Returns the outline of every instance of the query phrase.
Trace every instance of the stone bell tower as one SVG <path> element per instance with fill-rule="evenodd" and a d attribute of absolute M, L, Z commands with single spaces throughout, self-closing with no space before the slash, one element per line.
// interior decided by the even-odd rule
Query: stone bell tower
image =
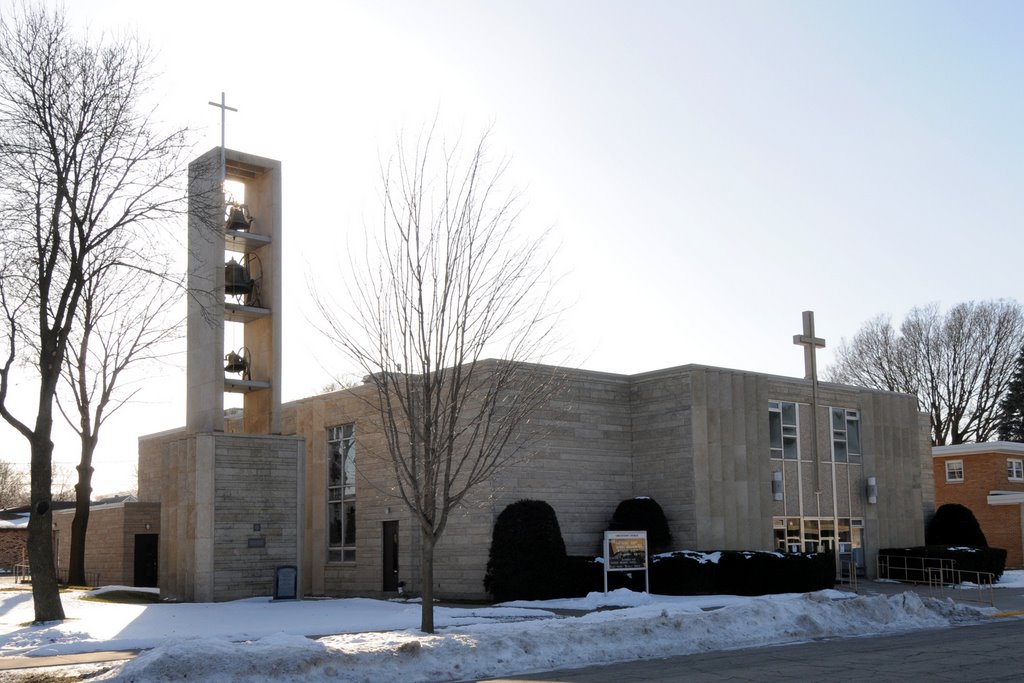
<path fill-rule="evenodd" d="M 224 393 L 237 393 L 243 396 L 243 432 L 250 434 L 279 434 L 281 394 L 281 162 L 225 149 L 221 168 L 221 148 L 215 148 L 189 165 L 188 329 L 187 400 L 186 426 L 189 432 L 224 432 Z M 244 204 L 226 200 L 220 179 L 222 171 L 225 179 L 243 187 Z M 225 324 L 234 324 L 231 334 L 226 335 Z"/>
<path fill-rule="evenodd" d="M 185 429 L 140 438 L 140 499 L 160 501 L 159 583 L 163 597 L 187 601 L 216 601 L 267 595 L 302 595 L 303 567 L 305 442 L 301 437 L 281 435 L 281 294 L 282 176 L 280 162 L 217 146 L 189 164 L 187 361 Z M 242 418 L 225 423 L 225 394 L 242 394 Z M 225 180 L 230 181 L 237 195 L 227 194 Z"/>

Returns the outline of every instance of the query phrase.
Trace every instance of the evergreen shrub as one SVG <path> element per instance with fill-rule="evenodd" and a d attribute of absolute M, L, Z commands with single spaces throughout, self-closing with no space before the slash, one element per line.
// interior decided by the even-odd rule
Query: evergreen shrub
<path fill-rule="evenodd" d="M 563 597 L 566 593 L 567 558 L 565 546 L 555 512 L 547 502 L 535 500 L 521 500 L 506 507 L 499 515 L 495 523 L 483 587 L 496 601 L 523 600 L 539 600 Z"/>
<path fill-rule="evenodd" d="M 580 556 L 568 556 L 567 559 L 565 579 L 563 592 L 565 597 L 584 597 L 591 592 L 603 591 L 603 565 L 596 557 Z"/>
<path fill-rule="evenodd" d="M 960 504 L 951 503 L 943 505 L 938 508 L 926 527 L 925 542 L 926 546 L 966 546 L 983 548 L 988 546 L 987 541 L 973 512 L 968 508 Z"/>
<path fill-rule="evenodd" d="M 970 572 L 985 572 L 993 574 L 993 580 L 998 580 L 1004 572 L 1007 554 L 1005 549 L 981 547 L 961 546 L 922 546 L 907 548 L 888 548 L 879 550 L 879 558 L 888 564 L 888 578 L 895 580 L 922 583 L 928 581 L 927 568 L 949 567 L 940 560 L 954 560 L 953 569 Z M 942 581 L 950 583 L 959 580 L 972 581 L 976 578 L 970 575 L 962 576 L 943 571 Z M 901 558 L 924 558 L 924 562 L 908 561 Z"/>
<path fill-rule="evenodd" d="M 832 553 L 786 554 L 770 551 L 736 551 L 702 552 L 684 550 L 653 556 L 650 566 L 650 589 L 653 594 L 674 595 L 727 594 L 740 595 L 756 595 L 795 592 L 808 592 L 832 588 L 835 582 L 835 559 Z M 575 572 L 572 577 L 573 595 L 585 595 L 588 591 L 603 591 L 603 564 L 595 561 L 588 564 L 584 560 L 581 566 L 588 566 L 588 572 Z M 626 588 L 636 591 L 644 590 L 644 572 L 611 572 L 608 578 L 608 589 Z"/>
<path fill-rule="evenodd" d="M 832 553 L 789 554 L 772 551 L 722 551 L 711 553 L 698 553 L 690 551 L 680 551 L 654 557 L 651 592 L 674 595 L 707 594 L 757 595 L 795 592 L 809 592 L 833 587 L 835 580 L 835 559 Z"/>
<path fill-rule="evenodd" d="M 667 519 L 662 508 L 652 497 L 638 497 L 624 500 L 617 507 L 609 523 L 608 530 L 615 531 L 646 531 L 648 546 L 652 553 L 669 548 L 671 543 L 671 536 Z"/>

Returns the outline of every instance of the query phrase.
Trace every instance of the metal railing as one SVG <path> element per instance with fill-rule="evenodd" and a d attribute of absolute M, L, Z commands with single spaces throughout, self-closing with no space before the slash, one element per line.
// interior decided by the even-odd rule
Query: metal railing
<path fill-rule="evenodd" d="M 100 572 L 87 572 L 85 574 L 85 586 L 90 587 L 95 587 L 99 586 Z M 57 577 L 60 584 L 65 586 L 69 585 L 68 574 L 69 576 L 69 569 L 61 568 L 57 570 Z"/>
<path fill-rule="evenodd" d="M 857 580 L 858 582 L 856 560 L 852 558 L 843 558 L 841 557 L 839 561 L 839 572 L 836 581 L 841 585 L 848 585 L 855 593 L 857 590 Z"/>
<path fill-rule="evenodd" d="M 930 585 L 932 572 L 951 578 L 955 569 L 956 560 L 946 558 L 935 558 L 889 555 L 878 554 L 876 564 L 878 578 Z"/>
<path fill-rule="evenodd" d="M 957 594 L 957 600 L 978 602 L 994 606 L 993 586 L 995 578 L 993 573 L 958 569 L 954 559 L 898 556 L 892 555 L 879 555 L 877 559 L 877 576 L 881 579 L 887 579 L 918 584 L 926 584 L 932 597 L 947 597 L 946 588 L 964 591 Z M 977 589 L 973 595 L 968 591 Z"/>
<path fill-rule="evenodd" d="M 957 595 L 959 600 L 978 602 L 994 606 L 994 599 L 993 586 L 995 577 L 992 573 L 979 571 L 954 569 L 950 570 L 942 570 L 938 568 L 929 568 L 928 577 L 928 584 L 930 592 L 933 597 L 944 596 L 946 587 L 955 588 L 963 592 Z M 976 589 L 976 594 L 972 597 L 970 589 Z"/>
<path fill-rule="evenodd" d="M 13 570 L 15 584 L 31 582 L 31 570 L 29 562 L 19 562 L 14 565 Z"/>

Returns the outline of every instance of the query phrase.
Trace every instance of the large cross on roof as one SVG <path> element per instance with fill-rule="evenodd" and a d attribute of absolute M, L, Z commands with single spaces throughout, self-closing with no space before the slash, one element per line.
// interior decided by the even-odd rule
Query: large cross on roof
<path fill-rule="evenodd" d="M 803 317 L 803 334 L 794 335 L 793 340 L 794 344 L 804 346 L 805 368 L 805 378 L 813 381 L 817 381 L 816 349 L 825 347 L 825 339 L 821 338 L 815 336 L 814 321 L 814 315 L 813 311 L 804 311 L 802 315 Z"/>

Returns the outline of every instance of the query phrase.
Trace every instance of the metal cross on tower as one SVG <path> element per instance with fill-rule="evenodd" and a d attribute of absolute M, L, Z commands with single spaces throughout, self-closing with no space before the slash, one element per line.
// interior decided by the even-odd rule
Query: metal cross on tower
<path fill-rule="evenodd" d="M 220 103 L 211 101 L 207 104 L 217 107 L 221 109 L 221 141 L 220 150 L 221 172 L 221 181 L 225 181 L 226 175 L 225 144 L 225 135 L 226 111 L 238 112 L 237 108 L 230 107 L 226 105 L 225 93 L 222 90 Z"/>

